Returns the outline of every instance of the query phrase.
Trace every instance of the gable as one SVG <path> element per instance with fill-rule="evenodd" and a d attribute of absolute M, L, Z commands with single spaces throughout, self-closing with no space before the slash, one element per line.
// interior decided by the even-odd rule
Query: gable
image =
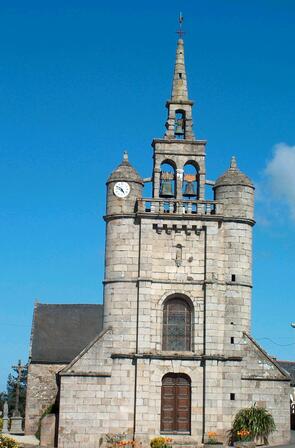
<path fill-rule="evenodd" d="M 243 368 L 243 374 L 242 379 L 249 379 L 283 381 L 290 381 L 290 377 L 288 375 L 260 346 L 253 338 L 246 333 L 244 333 L 243 336 L 244 351 Z"/>
<path fill-rule="evenodd" d="M 112 328 L 108 328 L 104 330 L 89 343 L 72 361 L 72 362 L 61 371 L 59 373 L 61 376 L 66 375 L 89 375 L 98 373 L 103 376 L 111 373 L 112 361 L 110 356 L 112 347 Z"/>

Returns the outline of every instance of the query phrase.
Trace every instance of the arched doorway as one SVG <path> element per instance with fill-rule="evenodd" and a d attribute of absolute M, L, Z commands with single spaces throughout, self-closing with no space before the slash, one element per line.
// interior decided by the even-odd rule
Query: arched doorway
<path fill-rule="evenodd" d="M 171 434 L 190 434 L 191 428 L 191 380 L 186 374 L 168 373 L 162 378 L 161 401 L 161 432 Z"/>

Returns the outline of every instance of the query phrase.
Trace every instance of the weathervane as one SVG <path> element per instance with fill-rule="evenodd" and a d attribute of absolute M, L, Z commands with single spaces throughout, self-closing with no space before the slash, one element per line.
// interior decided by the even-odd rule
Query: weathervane
<path fill-rule="evenodd" d="M 182 29 L 182 24 L 184 19 L 182 14 L 180 11 L 179 15 L 179 19 L 178 20 L 179 24 L 179 28 L 177 32 L 177 35 L 178 33 L 180 39 L 182 38 L 185 33 Z"/>

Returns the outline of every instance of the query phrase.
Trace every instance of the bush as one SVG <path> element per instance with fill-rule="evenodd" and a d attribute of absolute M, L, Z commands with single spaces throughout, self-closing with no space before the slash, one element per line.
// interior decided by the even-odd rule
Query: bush
<path fill-rule="evenodd" d="M 171 448 L 171 444 L 172 440 L 171 438 L 160 437 L 156 437 L 152 439 L 150 443 L 151 448 Z"/>
<path fill-rule="evenodd" d="M 9 437 L 4 436 L 0 434 L 0 448 L 19 448 L 19 446 L 15 440 Z"/>
<path fill-rule="evenodd" d="M 123 441 L 127 434 L 125 433 L 106 433 L 105 436 L 107 443 L 111 445 L 115 445 L 122 441 Z"/>
<path fill-rule="evenodd" d="M 128 439 L 126 438 L 128 434 L 126 433 L 109 433 L 104 435 L 108 446 L 112 448 L 139 448 L 142 444 L 134 440 Z M 101 439 L 99 445 L 101 446 L 103 442 L 103 439 Z"/>
<path fill-rule="evenodd" d="M 268 445 L 268 438 L 271 433 L 275 431 L 276 427 L 272 415 L 263 407 L 257 407 L 254 403 L 254 405 L 248 408 L 241 409 L 235 416 L 232 428 L 229 432 L 229 439 L 231 443 L 241 439 L 240 434 L 244 431 L 250 432 L 250 439 L 253 440 L 255 439 L 263 442 L 263 444 Z"/>
<path fill-rule="evenodd" d="M 3 418 L 0 417 L 0 431 L 2 431 L 3 427 Z"/>

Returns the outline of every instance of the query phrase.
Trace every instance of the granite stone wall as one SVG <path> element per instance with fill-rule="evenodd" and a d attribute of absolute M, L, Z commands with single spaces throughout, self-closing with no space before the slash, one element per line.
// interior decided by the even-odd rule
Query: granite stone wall
<path fill-rule="evenodd" d="M 236 412 L 243 407 L 247 407 L 255 403 L 266 407 L 273 415 L 278 429 L 269 441 L 274 444 L 289 442 L 289 406 L 288 399 L 289 384 L 284 375 L 246 335 L 240 341 L 242 360 L 207 360 L 205 374 L 203 361 L 196 359 L 160 359 L 152 355 L 147 359 L 137 359 L 136 413 L 135 424 L 135 437 L 147 447 L 150 438 L 160 434 L 161 398 L 161 385 L 163 376 L 170 372 L 187 374 L 191 379 L 191 436 L 171 435 L 177 443 L 201 443 L 203 419 L 203 401 L 205 397 L 205 433 L 212 431 L 217 432 L 219 439 L 226 440 L 226 433 L 230 428 Z M 113 355 L 110 359 L 103 358 L 98 362 L 99 353 L 106 355 L 106 346 L 111 350 L 111 332 L 102 340 L 98 340 L 61 378 L 59 448 L 95 448 L 99 446 L 99 441 L 108 433 L 127 432 L 131 439 L 134 428 L 135 372 L 134 358 L 121 358 Z M 203 378 L 204 372 L 206 388 L 203 397 Z"/>
<path fill-rule="evenodd" d="M 54 403 L 57 395 L 58 388 L 56 375 L 61 369 L 65 367 L 65 364 L 39 364 L 29 363 L 26 401 L 25 422 L 25 432 L 27 435 L 31 435 L 35 434 L 38 428 L 40 418 L 44 412 L 50 405 Z"/>

